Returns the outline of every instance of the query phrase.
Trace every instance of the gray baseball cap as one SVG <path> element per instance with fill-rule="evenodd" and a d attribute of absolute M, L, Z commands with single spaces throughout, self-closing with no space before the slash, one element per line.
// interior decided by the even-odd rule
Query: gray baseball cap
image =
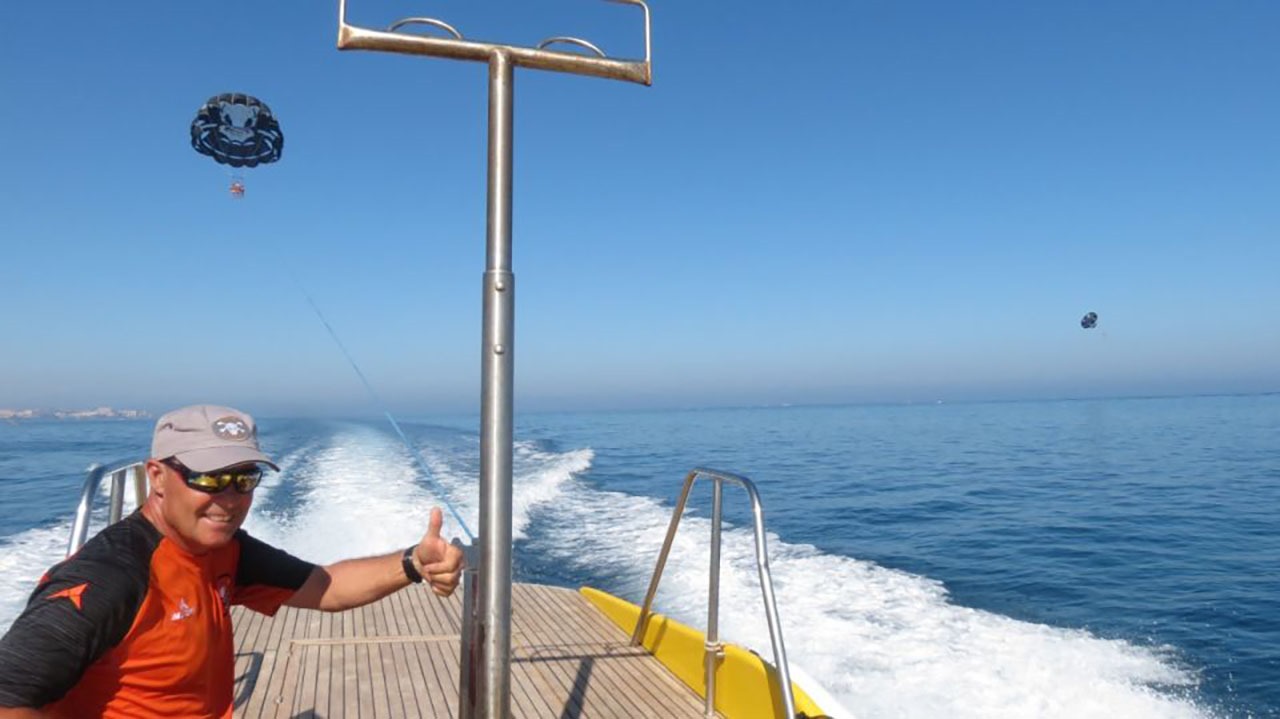
<path fill-rule="evenodd" d="M 200 472 L 208 472 L 250 462 L 263 463 L 278 471 L 279 467 L 260 451 L 255 423 L 250 415 L 231 408 L 213 405 L 194 405 L 171 411 L 158 420 L 154 431 L 151 456 L 156 459 L 175 458 L 188 468 Z"/>

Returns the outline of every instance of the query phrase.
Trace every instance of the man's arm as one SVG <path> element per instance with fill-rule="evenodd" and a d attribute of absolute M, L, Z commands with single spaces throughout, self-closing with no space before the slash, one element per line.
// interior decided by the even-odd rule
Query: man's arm
<path fill-rule="evenodd" d="M 10 708 L 0 707 L 0 719 L 41 719 L 46 716 L 41 710 L 28 708 Z"/>
<path fill-rule="evenodd" d="M 148 591 L 150 554 L 145 535 L 139 536 L 139 523 L 125 520 L 105 529 L 70 559 L 54 566 L 39 582 L 25 609 L 0 640 L 0 708 L 11 713 L 0 716 L 43 716 L 37 709 L 58 701 L 76 686 L 88 667 L 120 643 L 127 634 Z"/>
<path fill-rule="evenodd" d="M 294 607 L 339 611 L 364 605 L 382 598 L 410 584 L 402 565 L 402 550 L 385 555 L 340 561 L 326 566 L 316 566 L 306 581 L 284 604 Z M 433 508 L 428 530 L 411 555 L 416 569 L 431 586 L 433 592 L 441 596 L 450 596 L 458 584 L 463 562 L 461 550 L 439 537 L 443 521 L 441 509 Z"/>

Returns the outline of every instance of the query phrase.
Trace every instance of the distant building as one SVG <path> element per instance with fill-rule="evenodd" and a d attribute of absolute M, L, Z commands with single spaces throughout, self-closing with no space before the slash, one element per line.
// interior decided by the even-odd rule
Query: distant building
<path fill-rule="evenodd" d="M 149 413 L 144 410 L 132 409 L 118 409 L 102 406 L 94 409 L 66 410 L 8 409 L 0 407 L 0 420 L 8 420 L 50 418 L 79 420 L 80 419 L 139 419 L 151 417 Z"/>

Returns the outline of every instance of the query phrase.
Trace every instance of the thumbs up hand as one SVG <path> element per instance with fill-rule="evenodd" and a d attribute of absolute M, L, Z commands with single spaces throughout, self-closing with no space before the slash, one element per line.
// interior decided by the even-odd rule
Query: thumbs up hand
<path fill-rule="evenodd" d="M 421 575 L 427 580 L 435 594 L 445 597 L 450 596 L 458 585 L 463 565 L 463 555 L 460 548 L 449 543 L 440 536 L 443 520 L 442 510 L 438 507 L 432 509 L 427 532 L 415 550 L 414 555 L 415 562 Z"/>

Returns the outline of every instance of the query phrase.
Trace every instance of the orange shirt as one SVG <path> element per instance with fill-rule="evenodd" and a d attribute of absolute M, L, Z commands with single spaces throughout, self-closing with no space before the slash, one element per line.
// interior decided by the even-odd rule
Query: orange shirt
<path fill-rule="evenodd" d="M 230 606 L 237 603 L 272 616 L 310 574 L 314 566 L 239 532 L 229 545 L 203 555 L 190 555 L 162 536 L 139 512 L 96 535 L 79 553 L 51 569 L 38 586 L 26 609 L 0 643 L 0 706 L 42 706 L 58 717 L 231 717 L 234 661 Z"/>

